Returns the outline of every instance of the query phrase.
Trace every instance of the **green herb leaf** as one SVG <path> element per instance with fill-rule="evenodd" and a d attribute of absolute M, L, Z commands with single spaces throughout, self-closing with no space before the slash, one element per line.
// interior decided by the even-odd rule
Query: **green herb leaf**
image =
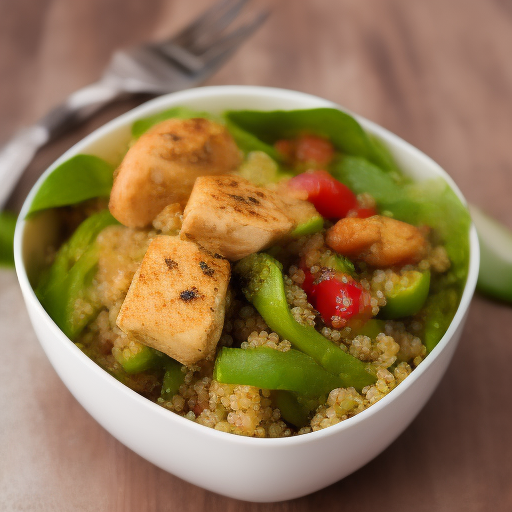
<path fill-rule="evenodd" d="M 113 182 L 113 167 L 105 161 L 97 156 L 80 154 L 69 159 L 54 170 L 46 179 L 38 191 L 31 205 L 28 216 L 45 209 L 76 204 L 91 198 L 109 197 Z"/>
<path fill-rule="evenodd" d="M 17 217 L 15 214 L 7 211 L 0 212 L 0 266 L 7 266 L 11 267 L 14 266 L 14 261 L 13 244 L 14 234 Z"/>

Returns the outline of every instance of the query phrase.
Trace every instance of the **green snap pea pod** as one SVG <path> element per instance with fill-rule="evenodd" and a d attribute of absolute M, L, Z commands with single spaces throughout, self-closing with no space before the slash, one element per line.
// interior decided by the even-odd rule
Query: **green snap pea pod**
<path fill-rule="evenodd" d="M 440 291 L 429 297 L 424 308 L 422 316 L 424 324 L 423 342 L 426 347 L 428 352 L 432 351 L 441 339 L 447 330 L 456 312 L 459 302 L 459 293 L 453 288 L 448 288 Z"/>
<path fill-rule="evenodd" d="M 417 271 L 409 271 L 404 274 L 408 279 L 408 283 L 406 286 L 399 283 L 391 290 L 385 292 L 386 304 L 379 312 L 380 317 L 386 319 L 395 319 L 410 316 L 417 314 L 425 303 L 429 292 L 430 284 L 430 271 L 421 272 Z"/>
<path fill-rule="evenodd" d="M 271 390 L 284 390 L 293 391 L 306 396 L 315 397 L 329 393 L 333 389 L 344 386 L 342 379 L 332 374 L 317 364 L 313 358 L 297 350 L 291 350 L 283 352 L 267 347 L 261 347 L 250 349 L 227 348 L 223 347 L 217 357 L 214 369 L 214 379 L 221 383 L 248 385 Z"/>
<path fill-rule="evenodd" d="M 167 400 L 171 399 L 178 391 L 185 378 L 185 374 L 182 370 L 183 365 L 173 359 L 169 358 L 165 364 L 166 371 L 164 375 L 161 393 L 161 397 Z"/>
<path fill-rule="evenodd" d="M 280 263 L 267 254 L 257 253 L 246 257 L 235 265 L 234 272 L 240 279 L 243 291 L 248 301 L 254 305 L 269 327 L 281 337 L 290 341 L 295 348 L 310 356 L 328 371 L 341 379 L 342 387 L 353 387 L 359 390 L 375 382 L 375 377 L 371 372 L 371 367 L 342 350 L 323 336 L 312 327 L 300 324 L 294 319 L 287 304 L 282 273 Z"/>
<path fill-rule="evenodd" d="M 118 223 L 106 210 L 91 216 L 80 225 L 72 236 L 60 249 L 53 264 L 43 277 L 35 291 L 43 306 L 58 326 L 70 339 L 74 340 L 88 323 L 97 313 L 99 306 L 88 294 L 88 289 L 95 274 L 99 256 L 97 247 L 94 242 L 98 234 L 107 226 Z"/>

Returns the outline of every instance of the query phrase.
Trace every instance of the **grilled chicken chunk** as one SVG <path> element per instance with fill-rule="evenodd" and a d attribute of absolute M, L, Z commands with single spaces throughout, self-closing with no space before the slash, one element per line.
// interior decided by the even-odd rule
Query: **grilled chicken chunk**
<path fill-rule="evenodd" d="M 232 261 L 238 260 L 252 253 L 257 252 L 272 245 L 292 230 L 296 223 L 285 213 L 286 207 L 282 200 L 272 191 L 254 185 L 243 178 L 235 176 L 205 176 L 197 179 L 184 212 L 182 228 L 180 234 L 182 239 L 195 241 L 213 252 L 221 255 Z"/>
<path fill-rule="evenodd" d="M 426 254 L 428 246 L 427 241 L 421 230 L 410 224 L 380 215 L 376 215 L 368 218 L 345 218 L 340 220 L 327 232 L 326 241 L 327 245 L 339 253 L 365 262 L 370 265 L 380 267 L 418 263 Z"/>
<path fill-rule="evenodd" d="M 152 241 L 137 272 L 134 277 L 117 319 L 117 325 L 121 330 L 141 343 L 156 349 L 186 365 L 190 365 L 204 358 L 213 352 L 220 337 L 223 325 L 225 310 L 225 298 L 230 275 L 230 266 L 227 260 L 213 255 L 193 243 L 170 236 L 159 236 Z"/>
<path fill-rule="evenodd" d="M 196 177 L 206 175 L 226 174 L 236 169 L 241 161 L 240 153 L 232 137 L 222 125 L 202 118 L 194 119 L 170 119 L 157 124 L 146 133 L 130 148 L 116 172 L 114 183 L 111 194 L 109 208 L 115 218 L 128 227 L 141 228 L 150 224 L 163 208 L 172 203 L 186 204 Z"/>

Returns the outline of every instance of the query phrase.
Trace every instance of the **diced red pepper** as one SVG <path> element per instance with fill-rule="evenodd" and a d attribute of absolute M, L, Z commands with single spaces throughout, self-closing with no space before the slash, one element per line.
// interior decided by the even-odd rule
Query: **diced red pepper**
<path fill-rule="evenodd" d="M 306 192 L 308 196 L 307 198 L 315 207 L 322 216 L 332 219 L 337 219 L 345 217 L 349 211 L 357 208 L 358 204 L 357 199 L 353 192 L 346 186 L 334 178 L 326 170 L 315 170 L 317 171 L 303 173 L 296 176 L 289 180 L 288 187 L 293 190 L 301 190 Z"/>

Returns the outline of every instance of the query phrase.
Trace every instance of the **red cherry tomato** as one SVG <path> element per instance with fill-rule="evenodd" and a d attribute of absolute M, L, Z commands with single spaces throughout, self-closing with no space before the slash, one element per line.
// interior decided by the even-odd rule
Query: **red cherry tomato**
<path fill-rule="evenodd" d="M 368 291 L 364 290 L 356 281 L 348 279 L 342 280 L 335 278 L 320 281 L 318 284 L 314 285 L 314 290 L 315 306 L 326 324 L 337 328 L 344 327 L 350 319 L 356 319 L 365 320 L 371 318 L 371 306 L 370 301 L 371 297 Z"/>
<path fill-rule="evenodd" d="M 314 275 L 310 272 L 309 268 L 302 264 L 300 267 L 303 272 L 304 272 L 305 278 L 301 286 L 308 296 L 310 303 L 312 303 L 311 299 L 313 298 L 314 292 Z"/>
<path fill-rule="evenodd" d="M 356 197 L 350 189 L 334 178 L 326 170 L 315 170 L 317 171 L 304 173 L 298 175 L 289 180 L 288 187 L 294 190 L 300 190 L 305 191 L 308 195 L 308 201 L 310 201 L 321 215 L 327 218 L 337 219 L 345 217 L 350 210 L 357 208 L 358 205 Z"/>
<path fill-rule="evenodd" d="M 305 265 L 300 266 L 306 276 L 301 286 L 308 296 L 308 300 L 319 312 L 325 324 L 337 328 L 345 327 L 349 321 L 358 321 L 363 323 L 372 316 L 371 299 L 369 292 L 362 288 L 360 284 L 350 276 L 339 273 L 324 274 L 315 285 L 315 277 Z"/>

